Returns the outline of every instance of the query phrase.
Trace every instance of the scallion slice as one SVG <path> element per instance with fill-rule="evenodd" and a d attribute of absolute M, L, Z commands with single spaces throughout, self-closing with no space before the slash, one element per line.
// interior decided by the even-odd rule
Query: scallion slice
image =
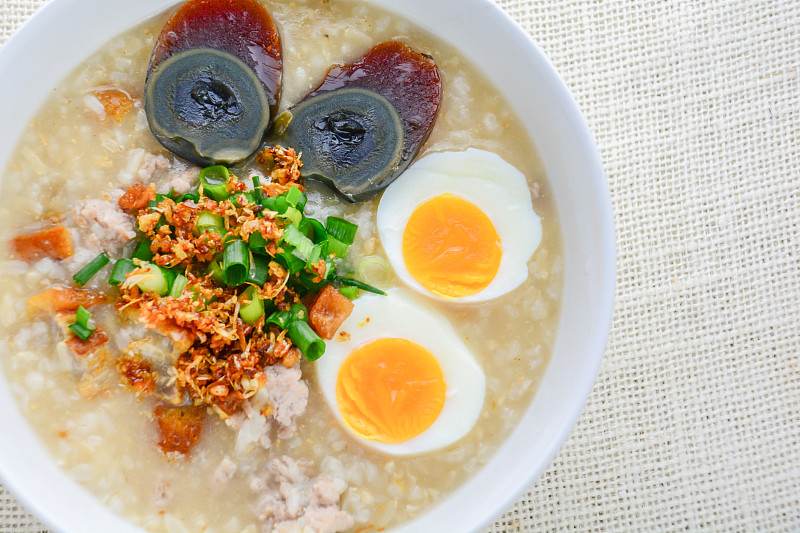
<path fill-rule="evenodd" d="M 84 341 L 88 339 L 94 331 L 75 323 L 71 323 L 68 327 L 77 337 Z"/>
<path fill-rule="evenodd" d="M 230 174 L 227 168 L 221 165 L 214 165 L 203 169 L 200 173 L 199 180 L 203 187 L 204 194 L 212 198 L 217 201 L 222 201 L 228 198 L 227 185 Z"/>
<path fill-rule="evenodd" d="M 169 297 L 174 298 L 178 298 L 182 295 L 183 291 L 188 283 L 188 279 L 184 276 L 182 274 L 178 274 L 173 281 L 169 293 Z"/>
<path fill-rule="evenodd" d="M 324 242 L 328 237 L 327 232 L 321 222 L 311 218 L 303 218 L 301 222 L 298 224 L 298 228 L 303 234 L 309 238 L 316 244 Z"/>
<path fill-rule="evenodd" d="M 347 245 L 353 244 L 358 226 L 338 217 L 331 217 L 327 217 L 326 226 L 327 233 Z"/>
<path fill-rule="evenodd" d="M 338 289 L 340 293 L 349 299 L 352 300 L 358 297 L 359 290 L 361 290 L 356 287 L 350 286 L 343 286 Z"/>
<path fill-rule="evenodd" d="M 278 213 L 283 214 L 290 206 L 286 200 L 285 196 L 278 196 L 272 197 L 263 198 L 261 203 L 264 208 Z"/>
<path fill-rule="evenodd" d="M 212 280 L 219 285 L 225 285 L 225 280 L 223 270 L 218 260 L 212 260 L 208 266 L 207 274 L 209 274 Z"/>
<path fill-rule="evenodd" d="M 190 200 L 196 203 L 198 202 L 200 197 L 197 189 L 195 189 L 182 195 L 176 200 L 177 204 L 187 200 Z"/>
<path fill-rule="evenodd" d="M 254 199 L 257 203 L 261 203 L 263 196 L 262 192 L 260 188 L 260 178 L 257 174 L 252 177 L 253 187 L 252 194 Z"/>
<path fill-rule="evenodd" d="M 293 207 L 297 207 L 305 195 L 298 187 L 292 186 L 285 194 L 287 203 Z M 303 199 L 302 203 L 304 206 L 305 202 Z"/>
<path fill-rule="evenodd" d="M 253 255 L 251 259 L 247 283 L 252 283 L 260 287 L 264 287 L 269 275 L 269 267 L 267 258 L 259 255 Z"/>
<path fill-rule="evenodd" d="M 289 206 L 283 214 L 279 214 L 278 217 L 290 220 L 293 225 L 297 226 L 302 222 L 303 218 L 303 214 L 299 210 L 294 207 Z"/>
<path fill-rule="evenodd" d="M 143 268 L 149 268 L 149 273 L 142 274 L 140 279 L 135 282 L 138 287 L 144 292 L 152 292 L 164 297 L 170 291 L 170 278 L 174 279 L 175 274 L 169 270 L 160 268 L 158 265 L 146 263 L 139 265 Z"/>
<path fill-rule="evenodd" d="M 292 245 L 294 248 L 293 254 L 303 260 L 307 260 L 311 253 L 314 246 L 313 242 L 299 231 L 296 226 L 291 225 L 285 228 L 283 234 L 283 241 L 288 244 Z"/>
<path fill-rule="evenodd" d="M 349 246 L 331 235 L 327 235 L 327 251 L 331 254 L 333 254 L 340 258 L 344 258 L 349 247 Z"/>
<path fill-rule="evenodd" d="M 205 210 L 199 213 L 197 217 L 195 226 L 198 234 L 199 235 L 207 231 L 214 231 L 223 235 L 224 229 L 224 222 L 222 216 Z"/>
<path fill-rule="evenodd" d="M 226 284 L 233 287 L 243 284 L 247 279 L 250 267 L 249 260 L 249 251 L 245 242 L 237 239 L 228 243 L 223 250 L 222 268 L 225 281 Z"/>
<path fill-rule="evenodd" d="M 311 328 L 308 323 L 300 320 L 296 320 L 289 323 L 287 328 L 287 332 L 294 345 L 298 347 L 308 361 L 314 361 L 320 358 L 325 352 L 325 343 Z"/>
<path fill-rule="evenodd" d="M 286 328 L 291 320 L 291 316 L 289 311 L 275 311 L 266 319 L 265 324 L 273 324 L 277 326 L 282 330 Z"/>
<path fill-rule="evenodd" d="M 305 305 L 299 302 L 291 304 L 289 311 L 291 321 L 300 320 L 306 322 L 310 321 L 308 310 Z"/>
<path fill-rule="evenodd" d="M 111 261 L 104 253 L 101 253 L 76 273 L 73 277 L 75 283 L 80 286 L 84 285 L 106 265 Z"/>
<path fill-rule="evenodd" d="M 244 305 L 240 306 L 239 310 L 239 314 L 243 321 L 249 324 L 255 323 L 265 312 L 263 300 L 258 297 L 258 292 L 254 286 L 250 286 L 241 294 L 245 299 L 250 301 Z"/>
<path fill-rule="evenodd" d="M 337 278 L 337 281 L 342 285 L 354 287 L 369 292 L 385 296 L 387 293 L 379 289 L 370 285 L 354 279 L 350 278 Z"/>
<path fill-rule="evenodd" d="M 276 258 L 281 265 L 291 274 L 297 273 L 303 270 L 306 266 L 306 262 L 293 254 L 294 247 L 288 246 L 289 249 L 276 255 Z"/>
<path fill-rule="evenodd" d="M 323 248 L 327 247 L 322 245 L 318 244 L 313 246 L 312 250 L 307 259 L 306 263 L 306 267 L 309 268 L 318 262 L 323 256 Z"/>
<path fill-rule="evenodd" d="M 150 261 L 154 255 L 150 247 L 152 242 L 148 239 L 143 237 L 138 240 L 135 246 L 131 255 L 131 259 L 138 259 L 144 261 Z"/>
<path fill-rule="evenodd" d="M 137 267 L 131 259 L 121 258 L 114 265 L 109 280 L 109 285 L 118 285 L 124 282 L 127 274 L 133 271 Z"/>
<path fill-rule="evenodd" d="M 95 329 L 96 331 L 96 326 L 90 323 L 91 313 L 82 306 L 79 306 L 76 313 L 75 321 L 68 326 L 71 331 L 82 340 L 86 341 Z"/>
<path fill-rule="evenodd" d="M 266 247 L 267 245 L 267 241 L 260 232 L 253 232 L 249 237 L 248 246 L 253 253 L 263 255 L 267 255 Z"/>

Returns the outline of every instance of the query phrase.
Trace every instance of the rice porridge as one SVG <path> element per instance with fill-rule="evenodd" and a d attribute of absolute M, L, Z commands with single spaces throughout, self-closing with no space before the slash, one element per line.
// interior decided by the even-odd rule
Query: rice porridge
<path fill-rule="evenodd" d="M 261 383 L 238 377 L 244 388 L 236 406 L 217 397 L 211 383 L 187 384 L 201 358 L 180 360 L 181 335 L 141 318 L 147 310 L 141 299 L 148 289 L 131 281 L 143 269 L 139 261 L 119 286 L 108 285 L 116 261 L 131 257 L 148 213 L 167 202 L 177 210 L 182 195 L 197 188 L 199 168 L 163 147 L 152 133 L 143 101 L 151 55 L 161 31 L 176 9 L 125 32 L 100 49 L 57 86 L 24 132 L 3 173 L 5 207 L 0 212 L 5 258 L 0 264 L 0 329 L 7 342 L 0 359 L 19 408 L 48 448 L 55 462 L 113 511 L 151 532 L 380 532 L 426 512 L 480 468 L 498 448 L 531 401 L 553 348 L 562 288 L 563 262 L 557 216 L 542 165 L 519 121 L 493 84 L 451 47 L 397 17 L 365 3 L 334 0 L 280 1 L 263 2 L 281 34 L 282 83 L 272 120 L 317 89 L 333 64 L 354 64 L 379 43 L 398 42 L 433 59 L 441 77 L 441 100 L 435 122 L 414 161 L 383 193 L 351 204 L 319 180 L 295 180 L 305 190 L 298 217 L 323 221 L 332 216 L 358 226 L 345 258 L 337 261 L 336 288 L 345 289 L 350 278 L 385 291 L 388 297 L 363 291 L 351 301 L 355 308 L 327 344 L 318 362 L 310 360 L 308 348 L 285 332 L 289 325 L 273 323 L 269 362 L 257 362 Z M 453 167 L 463 154 L 471 154 L 470 169 L 485 165 L 523 174 L 536 221 L 541 224 L 538 248 L 522 254 L 512 287 L 478 301 L 455 302 L 425 281 L 400 251 L 410 236 L 398 235 L 396 248 L 383 224 L 420 185 L 402 185 L 416 177 L 423 183 Z M 408 323 L 408 337 L 433 352 L 451 389 L 456 382 L 443 353 L 458 345 L 454 366 L 461 369 L 474 364 L 474 382 L 485 388 L 481 402 L 468 392 L 462 413 L 475 412 L 475 424 L 459 429 L 436 420 L 439 410 L 465 420 L 451 390 L 428 424 L 443 436 L 403 450 L 400 437 L 372 445 L 368 435 L 354 436 L 336 380 L 337 349 L 345 359 L 359 345 L 358 330 Z M 294 152 L 269 151 L 274 135 L 242 164 L 227 165 L 242 194 L 263 187 L 265 199 L 278 169 L 292 169 Z M 500 219 L 518 211 L 507 201 L 500 215 L 484 210 L 498 232 L 504 258 L 534 239 L 506 229 Z M 56 232 L 48 237 L 48 252 L 25 254 L 19 237 L 65 227 L 73 248 L 59 257 Z M 247 325 L 268 329 L 264 307 L 251 321 L 243 314 L 251 295 L 220 288 L 208 302 L 230 297 Z M 153 184 L 157 207 L 119 209 L 130 191 L 145 191 Z M 72 277 L 101 253 L 112 260 L 79 289 Z M 76 298 L 92 313 L 88 323 L 69 305 L 53 308 L 52 301 Z M 260 192 L 253 209 L 243 208 L 233 215 L 264 221 Z M 100 329 L 88 332 L 92 341 L 70 342 L 77 324 Z M 453 339 L 442 349 L 426 345 L 427 337 L 444 337 L 452 330 Z M 196 204 L 211 205 L 209 180 Z M 185 298 L 194 279 L 187 269 L 188 288 L 169 289 Z M 466 169 L 453 182 L 476 179 Z M 291 220 L 274 226 L 286 237 Z M 199 353 L 197 332 L 186 343 Z M 391 315 L 386 302 L 397 300 L 397 315 Z M 309 167 L 311 156 L 306 149 L 298 158 Z M 48 293 L 54 286 L 81 292 Z M 423 312 L 417 326 L 409 308 Z M 271 266 L 270 276 L 292 271 Z M 300 299 L 312 309 L 313 293 Z M 378 205 L 397 196 L 399 204 Z M 48 301 L 29 299 L 47 293 Z M 274 346 L 286 343 L 279 357 Z M 168 426 L 181 425 L 177 436 Z"/>

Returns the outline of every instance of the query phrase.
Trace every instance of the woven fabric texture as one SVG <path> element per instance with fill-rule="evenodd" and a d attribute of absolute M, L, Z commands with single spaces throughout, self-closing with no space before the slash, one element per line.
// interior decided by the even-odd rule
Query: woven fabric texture
<path fill-rule="evenodd" d="M 795 0 L 496 0 L 534 37 L 562 74 L 590 124 L 607 171 L 615 215 L 618 247 L 618 293 L 611 337 L 596 386 L 575 429 L 547 472 L 486 533 L 542 531 L 800 531 L 800 325 L 800 4 Z M 0 532 L 38 532 L 44 530 L 0 486 Z M 41 5 L 44 0 L 0 0 L 0 44 Z"/>

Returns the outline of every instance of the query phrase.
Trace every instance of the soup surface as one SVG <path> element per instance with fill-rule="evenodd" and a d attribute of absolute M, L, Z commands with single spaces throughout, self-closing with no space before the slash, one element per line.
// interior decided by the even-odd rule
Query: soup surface
<path fill-rule="evenodd" d="M 442 103 L 434 128 L 419 155 L 478 148 L 496 154 L 525 175 L 542 229 L 542 241 L 527 264 L 527 279 L 514 290 L 488 301 L 464 305 L 419 297 L 419 306 L 444 317 L 485 375 L 485 396 L 477 422 L 465 436 L 441 449 L 401 456 L 377 450 L 352 437 L 339 423 L 319 386 L 317 363 L 302 360 L 290 369 L 276 367 L 268 377 L 286 390 L 309 396 L 304 410 L 274 400 L 276 411 L 266 417 L 246 412 L 231 420 L 208 412 L 197 444 L 185 457 L 163 452 L 151 400 L 135 395 L 117 373 L 118 360 L 143 338 L 156 357 L 166 357 L 172 345 L 166 338 L 117 313 L 113 305 L 119 291 L 108 286 L 109 266 L 89 281 L 85 288 L 108 295 L 109 302 L 92 307 L 92 320 L 109 334 L 103 350 L 80 358 L 65 343 L 64 327 L 50 314 L 31 313 L 28 299 L 53 285 L 74 286 L 72 276 L 102 250 L 113 260 L 130 252 L 130 237 L 122 227 L 92 214 L 93 201 L 114 201 L 134 183 L 155 184 L 159 194 L 195 185 L 198 171 L 163 148 L 151 135 L 141 100 L 150 54 L 169 13 L 157 17 L 111 40 L 60 83 L 33 119 L 3 171 L 4 208 L 0 209 L 0 239 L 7 244 L 16 236 L 58 223 L 70 229 L 76 252 L 66 259 L 43 258 L 25 263 L 8 250 L 0 266 L 0 333 L 6 341 L 1 364 L 21 410 L 46 444 L 57 464 L 114 511 L 150 531 L 258 532 L 265 531 L 379 531 L 417 517 L 460 484 L 490 458 L 530 403 L 551 352 L 557 325 L 563 266 L 557 217 L 535 149 L 496 86 L 451 47 L 396 16 L 362 3 L 329 0 L 263 2 L 281 31 L 284 64 L 281 109 L 286 109 L 317 87 L 331 65 L 355 61 L 377 43 L 396 39 L 435 58 L 442 77 Z M 323 185 L 308 180 L 306 214 L 320 220 L 337 215 L 358 224 L 357 238 L 348 252 L 347 267 L 383 289 L 405 286 L 389 267 L 375 220 L 380 197 L 360 203 L 346 203 Z M 123 89 L 134 104 L 116 118 L 104 97 L 110 89 Z M 255 159 L 231 171 L 238 176 L 264 175 Z"/>

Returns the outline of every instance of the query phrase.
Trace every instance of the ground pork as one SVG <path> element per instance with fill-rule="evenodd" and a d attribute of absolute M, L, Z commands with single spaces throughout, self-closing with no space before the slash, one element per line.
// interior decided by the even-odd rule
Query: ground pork
<path fill-rule="evenodd" d="M 268 402 L 273 406 L 272 416 L 280 425 L 278 437 L 283 439 L 292 437 L 296 430 L 295 419 L 303 413 L 307 407 L 309 390 L 306 382 L 302 380 L 301 371 L 298 364 L 288 369 L 279 364 L 266 367 L 267 383 L 266 390 Z"/>
<path fill-rule="evenodd" d="M 199 175 L 201 169 L 199 167 L 189 166 L 188 168 L 182 169 L 177 168 L 170 172 L 167 177 L 168 181 L 168 189 L 174 189 L 174 191 L 180 194 L 186 194 L 193 186 L 197 184 Z"/>
<path fill-rule="evenodd" d="M 238 455 L 244 455 L 249 452 L 251 445 L 258 444 L 267 449 L 271 447 L 273 421 L 277 424 L 277 437 L 283 439 L 292 437 L 296 431 L 295 419 L 307 409 L 309 388 L 303 379 L 298 365 L 288 369 L 279 363 L 265 368 L 267 383 L 251 400 L 243 405 L 242 412 L 236 414 L 227 420 L 228 424 L 238 431 L 235 449 Z"/>
<path fill-rule="evenodd" d="M 227 456 L 225 456 L 215 470 L 213 476 L 213 481 L 216 486 L 221 486 L 227 484 L 227 482 L 231 480 L 238 468 L 236 463 Z"/>
<path fill-rule="evenodd" d="M 255 478 L 250 487 L 260 493 L 256 509 L 259 518 L 265 522 L 264 530 L 273 533 L 293 533 L 297 532 L 334 533 L 353 528 L 354 520 L 350 515 L 339 508 L 339 500 L 341 492 L 334 481 L 324 475 L 309 479 L 305 465 L 283 455 L 280 459 L 273 459 L 264 474 Z"/>
<path fill-rule="evenodd" d="M 170 161 L 166 156 L 144 153 L 136 175 L 138 181 L 146 184 L 153 183 L 160 184 L 157 190 L 165 194 L 173 189 L 179 194 L 186 193 L 197 183 L 200 171 L 200 167 L 189 165 L 177 160 Z"/>
<path fill-rule="evenodd" d="M 141 182 L 149 182 L 158 170 L 165 170 L 169 169 L 171 165 L 169 159 L 161 155 L 155 155 L 147 152 L 143 157 L 141 165 L 138 170 L 138 177 Z"/>
<path fill-rule="evenodd" d="M 89 199 L 82 203 L 75 211 L 75 219 L 78 226 L 89 230 L 99 246 L 107 252 L 112 252 L 132 239 L 136 236 L 134 218 L 123 211 L 118 205 L 116 199 Z"/>

